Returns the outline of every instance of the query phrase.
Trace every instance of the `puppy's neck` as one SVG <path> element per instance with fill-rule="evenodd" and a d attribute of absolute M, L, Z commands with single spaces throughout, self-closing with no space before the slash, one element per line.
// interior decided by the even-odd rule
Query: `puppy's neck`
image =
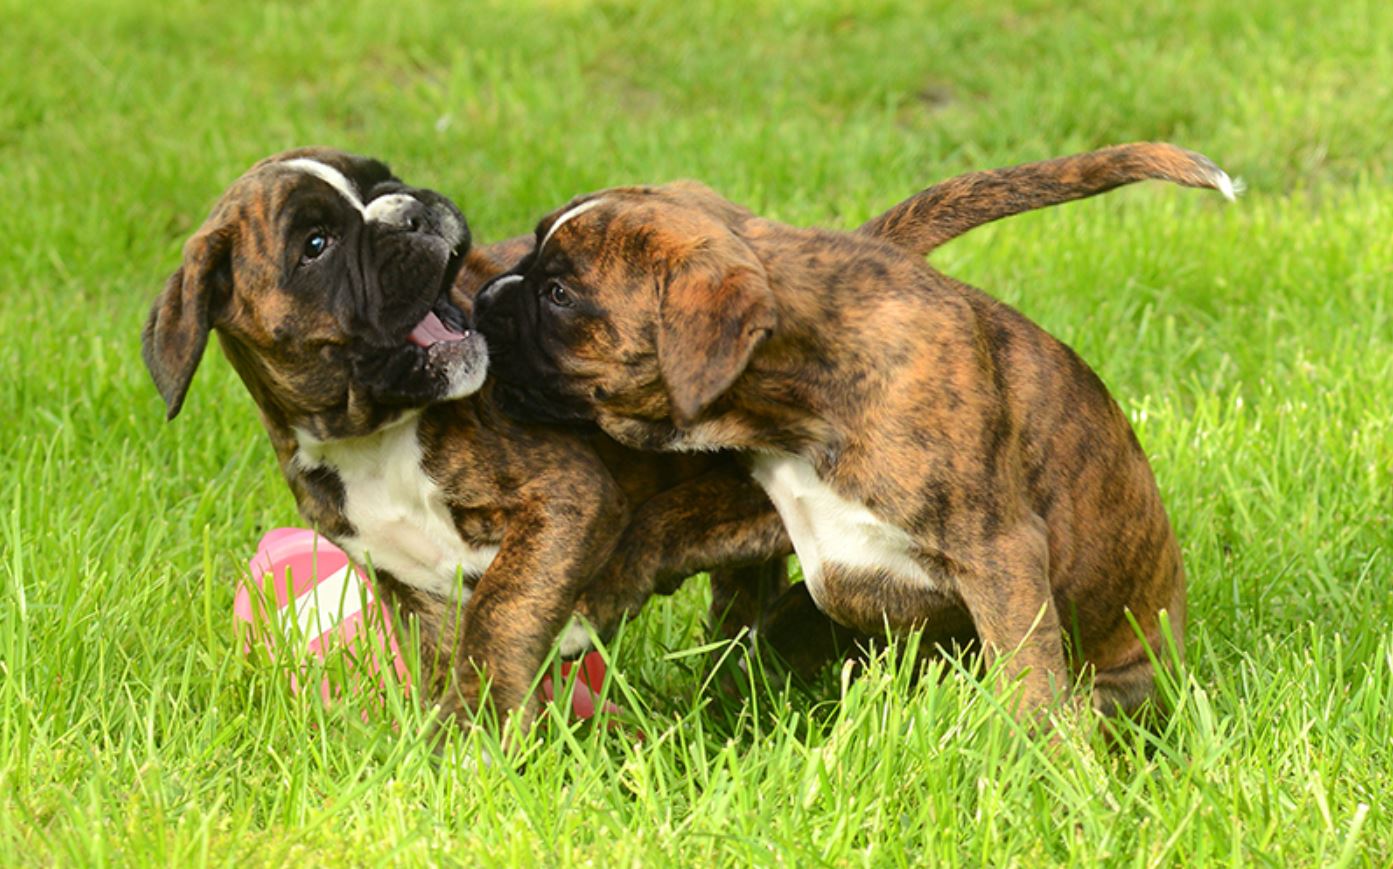
<path fill-rule="evenodd" d="M 435 413 L 462 412 L 469 416 L 474 409 L 470 397 L 453 403 L 448 409 L 440 405 L 402 411 L 365 434 L 342 438 L 326 438 L 287 423 L 275 413 L 261 409 L 261 418 L 276 455 L 283 476 L 294 495 L 299 512 L 305 521 L 332 539 L 338 539 L 355 531 L 346 514 L 346 494 L 341 476 L 322 461 L 324 454 L 353 445 L 367 445 L 409 426 L 413 432 L 421 419 Z"/>

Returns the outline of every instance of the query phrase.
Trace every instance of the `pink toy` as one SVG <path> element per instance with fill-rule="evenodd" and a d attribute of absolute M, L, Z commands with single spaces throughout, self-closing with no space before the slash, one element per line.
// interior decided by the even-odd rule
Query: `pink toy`
<path fill-rule="evenodd" d="M 311 531 L 297 528 L 279 528 L 266 532 L 249 564 L 249 580 L 239 583 L 233 610 L 244 638 L 244 651 L 249 653 L 258 637 L 273 657 L 280 642 L 266 630 L 270 621 L 256 613 L 263 595 L 267 604 L 274 604 L 287 639 L 297 637 L 307 641 L 307 652 L 322 660 L 331 644 L 346 643 L 371 655 L 366 667 L 371 674 L 381 673 L 387 657 L 399 683 L 409 687 L 409 675 L 387 606 L 378 599 L 368 577 L 350 562 L 345 552 Z M 606 667 L 598 652 L 590 652 L 578 661 L 561 662 L 562 678 L 569 678 L 573 667 L 580 666 L 572 696 L 572 712 L 579 719 L 593 718 Z M 542 679 L 539 694 L 550 703 L 555 693 L 550 674 Z M 326 676 L 319 691 L 327 703 L 337 692 Z M 612 703 L 605 703 L 605 712 L 616 713 L 621 710 Z M 299 692 L 299 679 L 292 673 L 292 690 Z"/>

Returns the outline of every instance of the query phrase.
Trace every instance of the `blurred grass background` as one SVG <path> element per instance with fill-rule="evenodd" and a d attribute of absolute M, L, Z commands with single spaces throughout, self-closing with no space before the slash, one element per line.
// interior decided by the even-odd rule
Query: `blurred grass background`
<path fill-rule="evenodd" d="M 1393 323 L 1390 319 L 1393 7 L 1375 3 L 827 3 L 171 3 L 0 2 L 0 56 L 0 684 L 0 863 L 409 863 L 511 865 L 792 862 L 831 865 L 1117 863 L 1389 864 L 1393 618 Z M 554 724 L 531 742 L 527 771 L 441 769 L 419 745 L 424 713 L 400 707 L 397 726 L 359 723 L 356 709 L 320 710 L 289 696 L 280 677 L 241 665 L 231 635 L 232 581 L 263 528 L 298 521 L 250 402 L 219 353 L 208 354 L 181 419 L 169 426 L 138 356 L 138 332 L 149 303 L 221 189 L 260 156 L 315 142 L 385 157 L 404 178 L 456 197 L 481 241 L 514 235 L 575 193 L 619 183 L 696 177 L 761 212 L 787 221 L 849 227 L 940 177 L 1137 139 L 1166 139 L 1205 152 L 1250 186 L 1238 204 L 1153 184 L 987 227 L 935 254 L 934 264 L 1007 300 L 1078 349 L 1109 384 L 1151 455 L 1191 572 L 1191 662 L 1175 722 L 1158 740 L 1099 754 L 1084 733 L 1051 758 L 1019 739 L 972 680 L 953 674 L 913 686 L 889 663 L 852 685 L 760 692 L 745 706 L 703 690 L 702 582 L 651 606 L 613 651 L 632 720 L 623 732 Z"/>

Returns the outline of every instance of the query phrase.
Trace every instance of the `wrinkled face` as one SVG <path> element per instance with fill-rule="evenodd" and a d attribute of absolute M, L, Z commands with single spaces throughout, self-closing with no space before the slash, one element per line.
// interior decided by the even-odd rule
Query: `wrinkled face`
<path fill-rule="evenodd" d="M 377 161 L 325 150 L 292 151 L 257 164 L 226 192 L 205 224 L 186 246 L 184 263 L 155 304 L 145 331 L 145 358 L 174 416 L 178 411 L 210 330 L 216 330 L 227 354 L 265 414 L 323 440 L 367 434 L 407 409 L 468 395 L 481 386 L 488 364 L 483 338 L 467 330 L 462 313 L 449 302 L 448 289 L 470 242 L 464 218 L 448 199 L 431 191 L 408 187 Z"/>
<path fill-rule="evenodd" d="M 498 398 L 510 415 L 539 422 L 596 422 L 615 438 L 635 446 L 659 449 L 705 412 L 742 372 L 752 351 L 773 329 L 773 306 L 762 267 L 738 232 L 749 214 L 696 184 L 681 183 L 662 187 L 619 188 L 583 197 L 545 218 L 537 228 L 534 252 L 482 290 L 475 305 L 480 328 L 489 339 Z"/>

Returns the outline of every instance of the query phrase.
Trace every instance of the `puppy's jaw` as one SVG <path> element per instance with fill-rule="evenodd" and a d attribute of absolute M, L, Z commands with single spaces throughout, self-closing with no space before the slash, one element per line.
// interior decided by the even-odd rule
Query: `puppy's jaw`
<path fill-rule="evenodd" d="M 442 400 L 447 401 L 464 398 L 477 392 L 484 384 L 488 370 L 488 351 L 486 339 L 477 332 L 469 332 L 463 340 L 434 344 L 427 350 L 429 366 L 443 370 L 446 384 Z"/>

